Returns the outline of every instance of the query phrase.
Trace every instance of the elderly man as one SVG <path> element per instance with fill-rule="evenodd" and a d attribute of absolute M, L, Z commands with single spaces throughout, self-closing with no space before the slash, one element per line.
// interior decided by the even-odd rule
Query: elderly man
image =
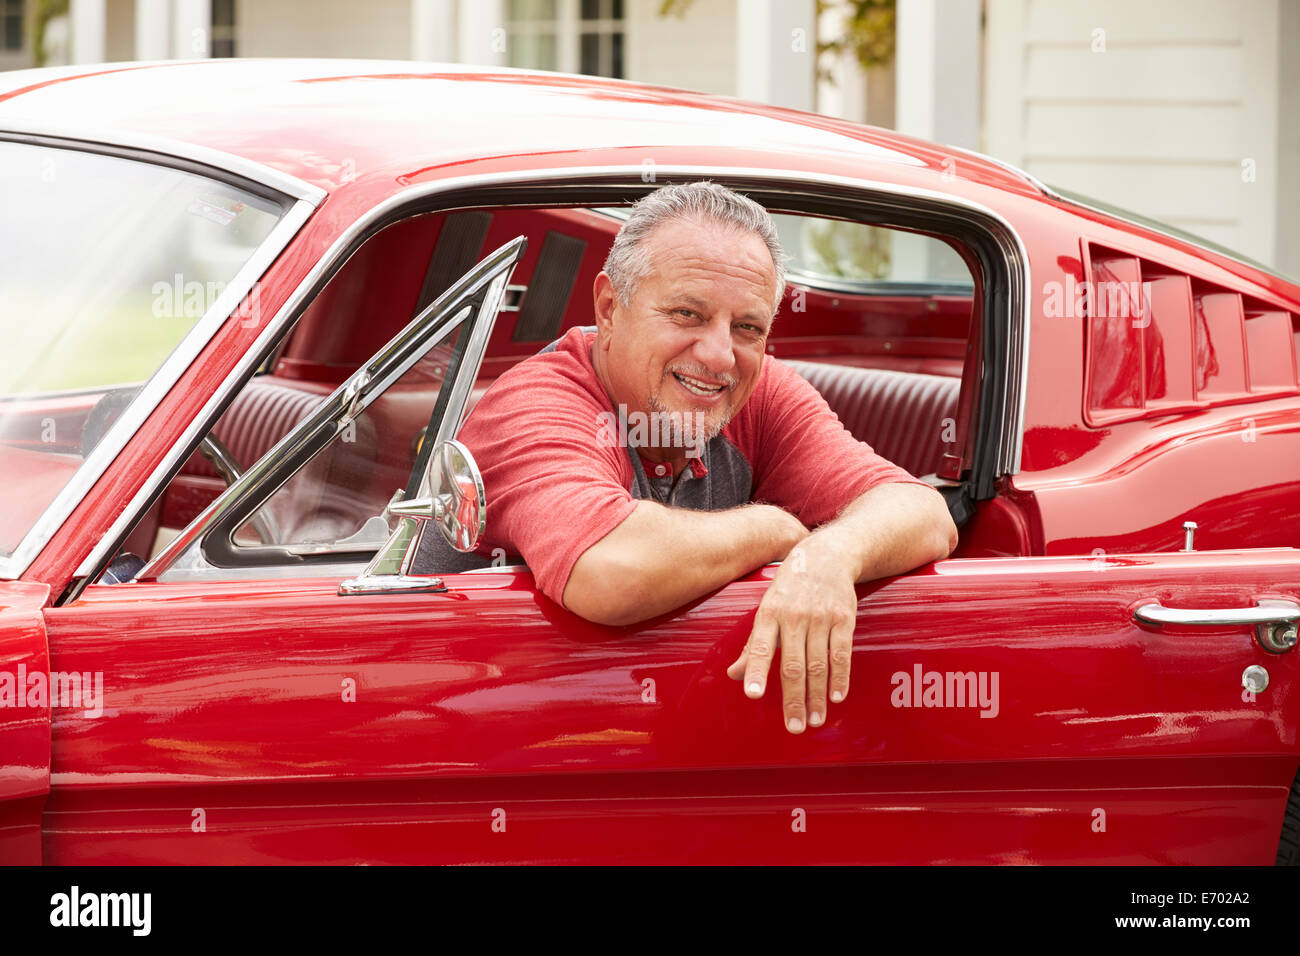
<path fill-rule="evenodd" d="M 857 601 L 854 582 L 898 574 L 950 554 L 958 535 L 940 495 L 851 436 L 812 386 L 764 351 L 784 289 L 783 255 L 772 219 L 761 206 L 715 183 L 665 186 L 638 202 L 617 237 L 594 287 L 595 330 L 578 328 L 504 374 L 482 398 L 460 435 L 481 466 L 490 508 L 486 545 L 523 556 L 543 592 L 586 620 L 612 625 L 632 624 L 673 610 L 773 561 L 782 562 L 758 608 L 747 646 L 727 671 L 752 699 L 764 695 L 771 663 L 780 648 L 785 725 L 792 734 L 824 723 L 829 703 L 847 695 Z"/>

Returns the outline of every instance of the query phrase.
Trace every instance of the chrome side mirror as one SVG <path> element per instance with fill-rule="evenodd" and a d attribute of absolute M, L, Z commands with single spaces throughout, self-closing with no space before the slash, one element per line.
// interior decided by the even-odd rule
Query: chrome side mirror
<path fill-rule="evenodd" d="M 485 491 L 480 473 L 470 451 L 458 441 L 449 440 L 441 443 L 433 451 L 428 462 L 427 483 L 430 493 L 428 497 L 391 503 L 387 509 L 390 514 L 434 521 L 450 546 L 460 552 L 472 552 L 478 545 L 486 526 Z"/>
<path fill-rule="evenodd" d="M 486 528 L 486 498 L 481 474 L 468 448 L 453 439 L 434 447 L 428 463 L 425 483 L 430 491 L 428 497 L 390 502 L 385 514 L 399 517 L 398 526 L 361 575 L 341 582 L 338 594 L 438 592 L 447 590 L 440 577 L 410 576 L 410 568 L 420 549 L 423 536 L 434 524 L 453 549 L 469 553 L 476 548 Z"/>

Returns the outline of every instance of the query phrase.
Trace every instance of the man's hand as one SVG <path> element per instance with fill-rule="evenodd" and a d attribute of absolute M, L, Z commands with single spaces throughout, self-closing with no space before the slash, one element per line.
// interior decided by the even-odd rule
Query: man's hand
<path fill-rule="evenodd" d="M 828 688 L 831 701 L 839 702 L 847 695 L 857 603 L 853 577 L 847 561 L 832 548 L 819 547 L 815 534 L 794 548 L 781 565 L 761 601 L 746 648 L 726 672 L 734 679 L 743 679 L 745 692 L 751 698 L 763 697 L 767 677 L 776 649 L 780 648 L 784 720 L 790 733 L 801 733 L 806 725 L 816 727 L 825 722 Z"/>
<path fill-rule="evenodd" d="M 948 556 L 957 544 L 957 532 L 942 498 L 933 488 L 907 483 L 888 483 L 869 490 L 848 506 L 840 517 L 807 536 L 790 550 L 760 602 L 746 647 L 726 671 L 732 679 L 741 680 L 749 698 L 762 698 L 776 649 L 780 647 L 783 706 L 786 729 L 796 734 L 825 723 L 828 701 L 838 703 L 847 696 L 857 610 L 855 583 L 901 573 Z"/>

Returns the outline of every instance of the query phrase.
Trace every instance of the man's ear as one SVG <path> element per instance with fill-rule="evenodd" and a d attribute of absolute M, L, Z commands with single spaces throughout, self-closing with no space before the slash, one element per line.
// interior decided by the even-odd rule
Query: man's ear
<path fill-rule="evenodd" d="M 614 326 L 614 313 L 618 303 L 612 282 L 606 271 L 601 271 L 595 279 L 593 290 L 594 301 L 593 306 L 594 316 L 597 327 L 598 341 L 608 342 Z"/>

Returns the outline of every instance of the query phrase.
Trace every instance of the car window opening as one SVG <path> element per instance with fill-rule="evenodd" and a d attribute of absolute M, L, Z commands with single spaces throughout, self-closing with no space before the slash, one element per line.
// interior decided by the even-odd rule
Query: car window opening
<path fill-rule="evenodd" d="M 966 262 L 975 260 L 959 241 L 906 229 L 782 211 L 774 216 L 789 259 L 787 289 L 769 336 L 767 354 L 787 363 L 818 390 L 851 433 L 881 455 L 950 495 L 958 490 L 969 415 L 958 409 L 976 391 L 962 379 L 977 374 L 969 346 L 978 286 Z M 365 242 L 306 308 L 279 350 L 237 395 L 210 433 L 244 469 L 257 462 L 397 331 L 483 255 L 516 235 L 525 235 L 538 252 L 517 267 L 461 420 L 502 373 L 575 327 L 593 325 L 591 289 L 622 218 L 609 208 L 495 208 L 418 215 L 395 222 Z M 406 485 L 437 395 L 445 386 L 452 341 L 438 344 L 309 464 L 282 486 L 234 535 L 235 553 L 256 551 L 269 533 L 296 554 L 324 556 L 377 548 L 393 525 L 384 505 Z M 104 581 L 129 578 L 226 490 L 227 482 L 203 447 L 187 459 L 164 492 L 131 532 Z M 516 555 L 495 555 L 471 566 L 513 565 L 522 560 Z M 262 566 L 253 574 L 273 576 L 278 572 Z"/>

